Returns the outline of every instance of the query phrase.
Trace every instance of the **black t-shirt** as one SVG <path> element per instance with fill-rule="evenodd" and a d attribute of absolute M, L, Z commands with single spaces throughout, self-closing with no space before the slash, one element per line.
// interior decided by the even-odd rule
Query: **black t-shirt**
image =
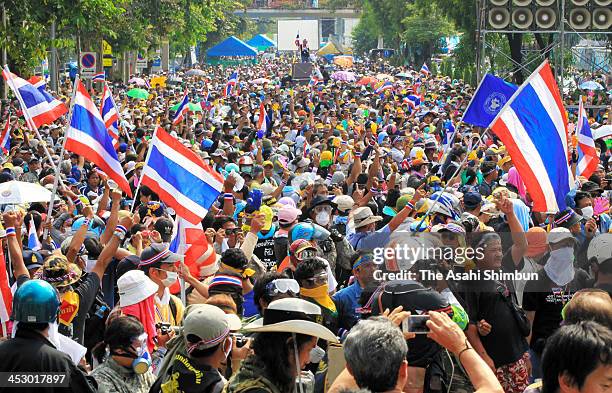
<path fill-rule="evenodd" d="M 595 284 L 594 287 L 598 289 L 601 289 L 607 291 L 610 296 L 612 297 L 612 284 L 603 283 L 601 284 Z"/>
<path fill-rule="evenodd" d="M 78 286 L 74 290 L 79 297 L 79 306 L 78 311 L 70 326 L 67 326 L 61 323 L 59 325 L 59 332 L 64 335 L 71 338 L 83 346 L 85 321 L 88 313 L 94 301 L 99 288 L 100 288 L 100 280 L 97 274 L 88 273 L 79 281 Z"/>
<path fill-rule="evenodd" d="M 575 292 L 588 286 L 589 275 L 582 269 L 575 269 L 575 275 L 573 280 L 565 286 L 560 286 L 551 281 L 546 272 L 542 269 L 538 274 L 538 280 L 530 280 L 526 284 L 523 296 L 523 307 L 525 311 L 534 311 L 535 314 L 532 326 L 532 332 L 530 346 L 536 353 L 541 353 L 544 347 L 546 338 L 553 334 L 559 327 L 562 320 L 561 312 L 564 306 L 573 296 Z"/>
<path fill-rule="evenodd" d="M 494 362 L 495 367 L 500 367 L 514 362 L 521 358 L 528 348 L 527 342 L 521 332 L 513 310 L 509 302 L 516 302 L 513 284 L 511 280 L 499 281 L 482 278 L 481 279 L 461 282 L 462 295 L 471 324 L 475 324 L 484 319 L 492 326 L 491 331 L 488 335 L 479 337 L 487 353 Z M 504 268 L 502 272 L 510 271 Z"/>

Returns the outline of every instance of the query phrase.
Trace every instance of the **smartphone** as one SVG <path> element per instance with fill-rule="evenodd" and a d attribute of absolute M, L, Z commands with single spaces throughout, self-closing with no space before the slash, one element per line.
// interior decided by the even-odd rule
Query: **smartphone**
<path fill-rule="evenodd" d="M 420 334 L 425 334 L 429 333 L 429 329 L 425 323 L 430 319 L 429 315 L 411 315 L 410 317 L 402 321 L 402 331 L 411 333 Z"/>

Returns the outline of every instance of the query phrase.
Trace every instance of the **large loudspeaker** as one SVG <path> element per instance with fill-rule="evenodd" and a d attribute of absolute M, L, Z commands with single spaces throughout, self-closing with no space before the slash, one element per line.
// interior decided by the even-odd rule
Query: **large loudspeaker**
<path fill-rule="evenodd" d="M 570 11 L 568 21 L 570 27 L 576 30 L 584 30 L 589 28 L 591 23 L 591 15 L 587 8 L 575 8 Z"/>
<path fill-rule="evenodd" d="M 551 8 L 540 8 L 536 10 L 535 17 L 536 27 L 543 29 L 549 29 L 554 26 L 557 22 L 557 17 L 555 11 Z"/>
<path fill-rule="evenodd" d="M 595 8 L 592 13 L 592 22 L 594 29 L 601 30 L 610 30 L 612 27 L 612 10 L 609 8 Z"/>
<path fill-rule="evenodd" d="M 498 30 L 505 29 L 510 23 L 510 14 L 508 10 L 500 7 L 495 7 L 497 8 L 492 8 L 489 12 L 488 18 L 488 22 L 491 27 L 495 29 L 500 29 Z"/>
<path fill-rule="evenodd" d="M 595 4 L 599 6 L 607 6 L 612 5 L 612 0 L 594 0 Z"/>
<path fill-rule="evenodd" d="M 533 23 L 533 14 L 529 8 L 517 8 L 513 10 L 511 20 L 512 18 L 512 26 L 520 30 L 524 29 L 528 29 Z"/>
<path fill-rule="evenodd" d="M 574 6 L 579 6 L 577 7 L 584 6 L 590 1 L 588 0 L 571 0 L 571 4 Z"/>
<path fill-rule="evenodd" d="M 310 80 L 310 76 L 312 75 L 313 67 L 313 63 L 294 63 L 292 69 L 292 79 L 295 81 Z"/>
<path fill-rule="evenodd" d="M 487 25 L 491 30 L 520 31 L 554 31 L 558 29 L 560 18 L 559 9 L 561 0 L 484 0 L 487 14 Z M 585 1 L 583 0 L 565 0 L 569 3 L 571 1 Z M 612 1 L 612 0 L 596 0 L 599 1 Z"/>

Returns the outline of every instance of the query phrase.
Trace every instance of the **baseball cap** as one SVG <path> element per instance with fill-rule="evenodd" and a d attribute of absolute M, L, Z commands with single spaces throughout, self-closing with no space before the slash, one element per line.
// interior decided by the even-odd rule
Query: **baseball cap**
<path fill-rule="evenodd" d="M 353 198 L 347 195 L 341 195 L 334 198 L 333 201 L 337 206 L 338 211 L 345 213 L 351 210 L 354 204 L 354 202 Z"/>
<path fill-rule="evenodd" d="M 172 237 L 173 228 L 173 224 L 171 220 L 167 218 L 163 217 L 157 220 L 154 225 L 154 229 L 160 233 L 163 242 L 170 242 Z"/>
<path fill-rule="evenodd" d="M 23 249 L 22 254 L 24 263 L 27 269 L 30 270 L 42 267 L 43 259 L 42 255 L 38 252 L 30 249 Z"/>
<path fill-rule="evenodd" d="M 301 210 L 296 208 L 289 205 L 285 205 L 279 210 L 278 215 L 278 221 L 282 224 L 288 224 L 295 221 L 301 213 Z"/>
<path fill-rule="evenodd" d="M 143 250 L 141 254 L 141 261 L 139 267 L 157 265 L 164 263 L 169 263 L 167 264 L 176 263 L 181 261 L 181 257 L 177 254 L 171 252 L 167 243 L 154 243 L 148 247 Z"/>
<path fill-rule="evenodd" d="M 183 335 L 185 338 L 186 349 L 188 353 L 198 350 L 202 350 L 212 348 L 220 344 L 230 333 L 230 324 L 227 315 L 218 307 L 207 304 L 198 304 L 191 307 L 183 322 Z"/>
<path fill-rule="evenodd" d="M 464 194 L 463 199 L 465 207 L 471 210 L 482 204 L 483 199 L 481 194 L 477 192 L 471 191 Z"/>

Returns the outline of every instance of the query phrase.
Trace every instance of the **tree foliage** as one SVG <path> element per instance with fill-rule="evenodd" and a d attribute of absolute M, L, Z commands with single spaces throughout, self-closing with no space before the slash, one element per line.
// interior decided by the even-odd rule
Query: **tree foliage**
<path fill-rule="evenodd" d="M 70 53 L 72 58 L 81 50 L 99 50 L 103 39 L 110 43 L 115 54 L 130 50 L 144 51 L 155 48 L 164 39 L 170 40 L 171 46 L 174 50 L 184 51 L 198 42 L 205 42 L 212 32 L 221 31 L 227 35 L 248 31 L 252 26 L 242 18 L 234 15 L 233 10 L 245 8 L 250 2 L 245 0 L 46 0 L 7 0 L 2 1 L 7 11 L 7 27 L 0 26 L 0 45 L 7 48 L 11 69 L 20 74 L 29 75 L 46 56 L 51 45 L 50 32 L 51 21 L 56 21 L 56 31 L 55 46 L 64 53 Z"/>

